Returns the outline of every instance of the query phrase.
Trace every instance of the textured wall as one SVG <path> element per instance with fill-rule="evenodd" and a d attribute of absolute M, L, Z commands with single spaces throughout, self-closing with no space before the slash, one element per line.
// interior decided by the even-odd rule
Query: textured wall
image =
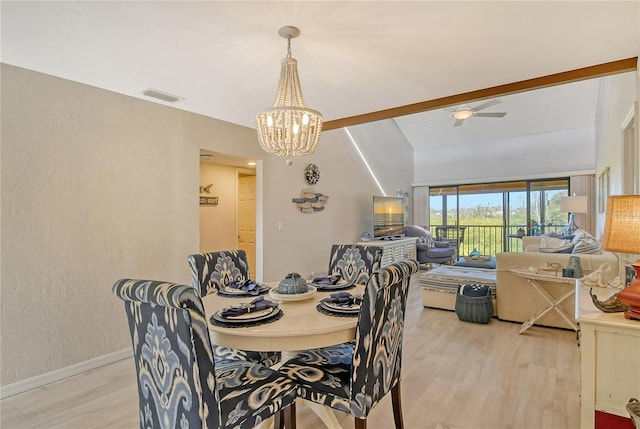
<path fill-rule="evenodd" d="M 297 272 L 304 276 L 310 275 L 312 271 L 327 270 L 331 244 L 358 242 L 363 231 L 372 231 L 372 196 L 382 194 L 343 128 L 323 133 L 317 151 L 310 156 L 294 160 L 293 166 L 287 166 L 284 159 L 270 156 L 264 159 L 264 221 L 263 225 L 264 249 L 264 280 L 279 280 L 289 272 Z M 413 175 L 412 160 L 413 150 L 392 120 L 369 124 L 374 128 L 354 127 L 349 128 L 361 151 L 388 195 L 395 196 L 397 188 L 410 192 Z M 324 211 L 312 213 L 302 213 L 290 200 L 299 195 L 304 188 L 330 195 Z M 303 172 L 308 163 L 315 163 L 320 168 L 320 180 L 315 186 L 306 185 Z M 283 221 L 284 230 L 278 230 L 278 221 Z"/>
<path fill-rule="evenodd" d="M 596 184 L 600 175 L 606 167 L 610 167 L 609 176 L 610 182 L 609 195 L 620 195 L 622 191 L 622 173 L 623 133 L 621 128 L 626 117 L 634 107 L 634 103 L 638 100 L 637 89 L 640 85 L 640 76 L 634 72 L 605 77 L 601 86 L 597 118 L 596 147 Z M 597 224 L 597 235 L 601 237 L 604 227 L 605 213 L 598 213 Z M 636 138 L 640 138 L 640 127 L 636 126 Z M 636 163 L 640 166 L 640 159 L 636 159 Z M 636 123 L 639 116 L 636 111 Z"/>
<path fill-rule="evenodd" d="M 201 205 L 199 209 L 200 241 L 200 252 L 207 252 L 224 250 L 236 248 L 237 242 L 236 226 L 237 216 L 237 202 L 236 198 L 237 180 L 237 167 L 201 162 L 200 167 L 200 183 L 202 187 L 212 183 L 210 194 L 200 194 L 204 196 L 218 197 L 218 205 Z"/>
<path fill-rule="evenodd" d="M 7 384 L 130 347 L 122 304 L 110 293 L 113 282 L 120 277 L 137 277 L 190 282 L 186 256 L 198 251 L 198 219 L 199 147 L 253 157 L 258 153 L 255 131 L 156 104 L 2 64 L 1 231 L 1 288 L 2 385 Z"/>

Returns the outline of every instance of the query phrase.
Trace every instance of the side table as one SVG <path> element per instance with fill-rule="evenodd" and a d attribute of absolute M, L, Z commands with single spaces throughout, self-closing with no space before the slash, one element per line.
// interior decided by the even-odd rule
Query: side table
<path fill-rule="evenodd" d="M 554 310 L 561 316 L 574 331 L 578 332 L 578 327 L 573 318 L 568 315 L 559 305 L 565 300 L 575 294 L 575 289 L 576 279 L 552 275 L 542 274 L 526 269 L 511 269 L 510 271 L 512 274 L 526 279 L 530 285 L 534 287 L 538 292 L 547 302 L 548 306 L 538 311 L 529 319 L 522 324 L 518 334 L 523 333 L 548 312 Z M 559 283 L 567 285 L 567 291 L 557 298 L 553 298 L 543 286 L 545 282 Z"/>

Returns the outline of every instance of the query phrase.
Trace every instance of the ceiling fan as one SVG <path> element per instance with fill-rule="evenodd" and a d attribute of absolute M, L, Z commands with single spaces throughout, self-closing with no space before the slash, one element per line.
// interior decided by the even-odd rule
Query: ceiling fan
<path fill-rule="evenodd" d="M 454 118 L 455 120 L 453 127 L 457 127 L 463 124 L 463 121 L 473 116 L 476 117 L 488 117 L 501 118 L 505 116 L 507 112 L 481 112 L 481 111 L 502 102 L 498 99 L 494 99 L 474 107 L 466 106 L 455 108 L 449 116 Z M 443 117 L 426 120 L 422 122 L 445 118 Z"/>

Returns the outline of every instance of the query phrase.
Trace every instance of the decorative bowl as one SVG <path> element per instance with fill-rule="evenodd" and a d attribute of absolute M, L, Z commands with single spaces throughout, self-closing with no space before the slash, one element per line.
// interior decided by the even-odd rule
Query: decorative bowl
<path fill-rule="evenodd" d="M 279 284 L 277 292 L 280 294 L 300 294 L 308 292 L 308 285 L 305 279 L 301 277 L 299 273 L 289 273 Z"/>

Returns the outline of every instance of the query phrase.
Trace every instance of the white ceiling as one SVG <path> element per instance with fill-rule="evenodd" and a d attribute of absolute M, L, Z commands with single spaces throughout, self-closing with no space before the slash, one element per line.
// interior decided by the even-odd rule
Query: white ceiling
<path fill-rule="evenodd" d="M 256 113 L 273 104 L 281 60 L 286 54 L 286 40 L 277 35 L 282 25 L 296 25 L 303 34 L 293 41 L 292 54 L 299 62 L 299 73 L 307 106 L 321 111 L 327 121 L 637 56 L 640 43 L 640 1 L 488 1 L 355 1 L 221 2 L 217 1 L 85 2 L 1 2 L 1 58 L 3 62 L 144 99 L 140 92 L 147 86 L 185 98 L 171 106 L 254 128 Z M 451 111 L 431 111 L 395 119 L 416 150 L 445 141 L 464 143 L 470 139 L 493 140 L 518 135 L 594 125 L 598 82 L 573 83 L 558 93 L 559 86 L 526 94 L 497 97 L 503 102 L 485 111 L 507 111 L 505 118 L 471 118 L 455 129 L 451 118 L 420 122 L 430 118 L 447 116 Z"/>
<path fill-rule="evenodd" d="M 399 117 L 394 119 L 404 134 L 416 149 L 421 149 L 472 143 L 477 144 L 490 141 L 502 140 L 548 132 L 594 127 L 600 79 L 592 79 L 583 81 L 490 99 L 501 102 L 480 112 L 507 112 L 503 118 L 472 117 L 464 120 L 462 125 L 453 128 L 455 120 L 450 115 L 456 108 L 452 107 Z M 454 107 L 468 106 L 472 108 L 486 102 L 480 101 Z"/>

